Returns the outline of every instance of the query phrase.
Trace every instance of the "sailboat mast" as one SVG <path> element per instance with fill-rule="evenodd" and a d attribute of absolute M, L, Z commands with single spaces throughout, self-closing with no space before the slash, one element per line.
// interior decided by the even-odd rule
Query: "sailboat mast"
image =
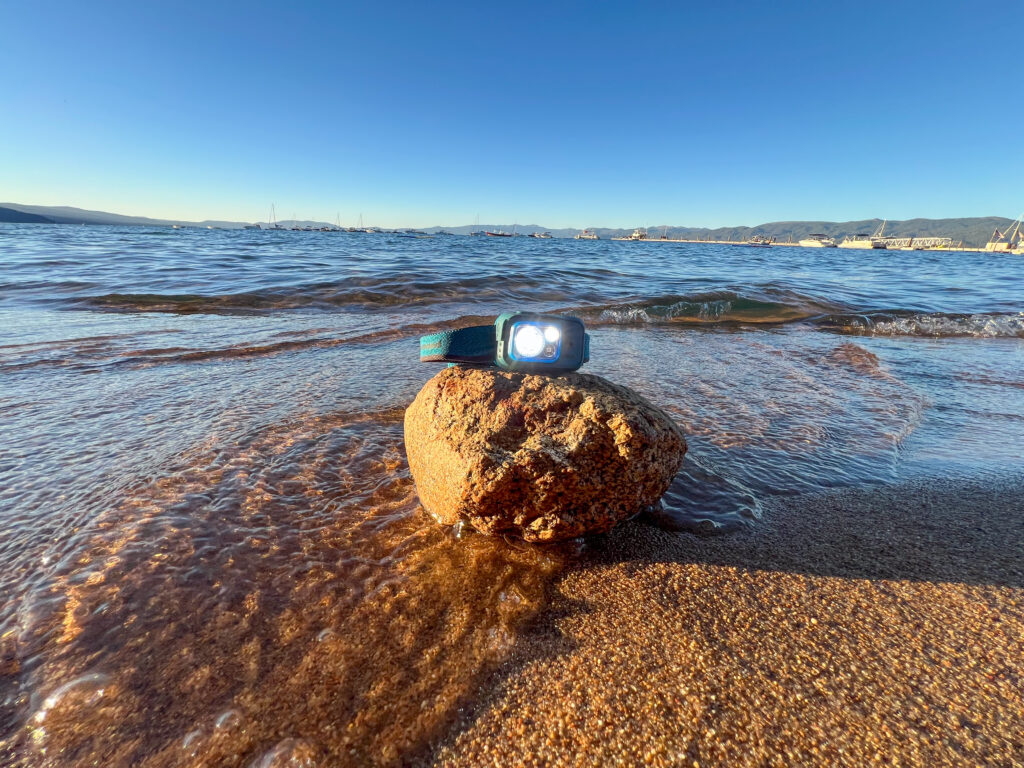
<path fill-rule="evenodd" d="M 1012 244 L 1013 240 L 1015 236 L 1019 235 L 1021 228 L 1022 222 L 1024 222 L 1024 214 L 1020 214 L 1022 215 L 1016 221 L 1014 226 L 1007 235 L 1007 242 Z"/>

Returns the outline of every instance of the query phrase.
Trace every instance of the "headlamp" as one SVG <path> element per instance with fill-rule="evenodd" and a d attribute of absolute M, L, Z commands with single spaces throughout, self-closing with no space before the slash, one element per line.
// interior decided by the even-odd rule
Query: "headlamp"
<path fill-rule="evenodd" d="M 501 314 L 493 325 L 464 328 L 423 336 L 420 341 L 420 360 L 430 362 L 445 362 L 498 367 L 510 371 L 557 374 L 576 370 L 589 359 L 589 336 L 585 331 L 583 322 L 576 317 L 517 312 Z"/>

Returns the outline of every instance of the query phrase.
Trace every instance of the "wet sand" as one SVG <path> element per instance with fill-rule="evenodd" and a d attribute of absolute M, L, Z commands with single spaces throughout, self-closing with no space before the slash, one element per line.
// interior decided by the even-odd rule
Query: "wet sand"
<path fill-rule="evenodd" d="M 1024 490 L 1018 482 L 943 482 L 779 498 L 768 505 L 764 522 L 751 533 L 704 539 L 629 523 L 599 543 L 555 584 L 553 601 L 507 661 L 462 711 L 453 731 L 422 763 L 451 766 L 510 765 L 694 765 L 752 766 L 835 765 L 1024 765 Z"/>

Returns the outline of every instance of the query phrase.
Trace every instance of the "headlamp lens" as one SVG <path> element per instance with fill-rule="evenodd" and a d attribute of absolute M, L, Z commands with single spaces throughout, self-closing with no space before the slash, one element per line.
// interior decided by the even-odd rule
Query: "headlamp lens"
<path fill-rule="evenodd" d="M 524 324 L 517 327 L 513 342 L 515 354 L 522 358 L 533 358 L 539 356 L 544 348 L 546 332 L 542 332 L 538 326 L 530 324 Z M 557 329 L 555 331 L 557 337 Z"/>
<path fill-rule="evenodd" d="M 554 344 L 558 342 L 560 336 L 560 332 L 557 326 L 549 325 L 545 327 L 543 332 L 544 340 L 550 344 Z"/>

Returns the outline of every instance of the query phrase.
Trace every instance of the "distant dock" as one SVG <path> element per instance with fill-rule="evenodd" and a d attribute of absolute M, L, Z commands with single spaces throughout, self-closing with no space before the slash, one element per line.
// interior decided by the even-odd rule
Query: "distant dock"
<path fill-rule="evenodd" d="M 888 244 L 883 247 L 863 249 L 864 250 L 935 251 L 958 252 L 985 252 L 990 249 L 975 247 L 966 247 L 951 245 L 919 245 L 910 244 L 916 239 L 910 238 L 892 238 L 898 243 Z M 644 242 L 710 244 L 737 246 L 749 245 L 747 241 L 692 239 L 612 237 L 611 240 L 619 241 Z M 788 241 L 784 242 L 771 242 L 770 247 L 785 247 L 821 249 L 813 246 L 804 246 L 797 242 Z"/>
<path fill-rule="evenodd" d="M 622 237 L 612 237 L 611 240 L 618 241 L 645 242 L 689 243 L 714 244 L 737 245 L 745 245 L 746 241 L 711 240 L 701 239 L 652 238 L 638 238 L 626 236 Z M 777 243 L 777 245 L 797 245 L 797 243 Z"/>

